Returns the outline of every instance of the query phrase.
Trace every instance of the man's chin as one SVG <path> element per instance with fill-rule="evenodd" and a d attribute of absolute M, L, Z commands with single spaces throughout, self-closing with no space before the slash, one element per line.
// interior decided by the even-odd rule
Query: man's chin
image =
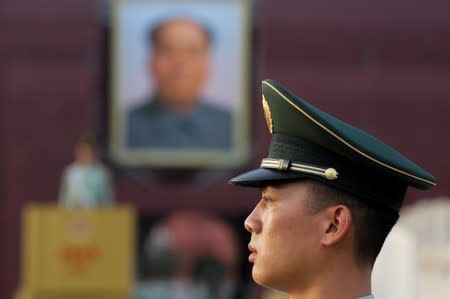
<path fill-rule="evenodd" d="M 254 281 L 254 282 L 263 287 L 273 289 L 280 291 L 286 292 L 287 287 L 286 283 L 288 282 L 279 279 L 283 276 L 276 273 L 269 267 L 265 268 L 267 269 L 262 269 L 258 268 L 256 264 L 255 264 L 252 269 L 252 277 Z"/>
<path fill-rule="evenodd" d="M 188 109 L 192 108 L 196 106 L 200 98 L 196 97 L 189 97 L 189 98 L 176 95 L 172 95 L 169 99 L 169 97 L 165 98 L 162 99 L 164 103 L 165 104 L 175 110 L 182 109 Z"/>
<path fill-rule="evenodd" d="M 260 285 L 266 287 L 271 287 L 267 285 L 270 280 L 270 276 L 269 278 L 270 273 L 267 273 L 267 271 L 263 271 L 255 264 L 254 263 L 252 270 L 252 277 L 255 282 Z"/>

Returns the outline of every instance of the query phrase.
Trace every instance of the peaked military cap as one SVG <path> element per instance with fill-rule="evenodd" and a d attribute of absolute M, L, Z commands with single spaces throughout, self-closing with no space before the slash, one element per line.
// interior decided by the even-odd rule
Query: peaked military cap
<path fill-rule="evenodd" d="M 230 184 L 253 187 L 262 187 L 272 184 L 295 180 L 308 179 L 316 180 L 354 195 L 372 204 L 386 207 L 399 211 L 401 207 L 408 185 L 419 189 L 428 189 L 436 185 L 436 179 L 432 175 L 409 160 L 391 147 L 364 131 L 348 124 L 322 111 L 298 97 L 276 82 L 268 79 L 262 82 L 262 89 L 263 97 L 262 104 L 268 128 L 272 136 L 268 157 L 262 160 L 260 168 L 240 175 L 230 180 Z"/>

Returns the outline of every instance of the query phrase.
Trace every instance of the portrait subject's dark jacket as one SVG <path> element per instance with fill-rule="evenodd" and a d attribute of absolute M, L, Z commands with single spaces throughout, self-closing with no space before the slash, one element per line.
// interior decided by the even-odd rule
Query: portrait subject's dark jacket
<path fill-rule="evenodd" d="M 233 126 L 231 113 L 207 103 L 200 101 L 194 110 L 187 114 L 178 114 L 166 108 L 157 100 L 153 100 L 130 110 L 127 114 L 127 134 L 126 138 L 128 148 L 133 149 L 142 149 L 153 148 L 162 149 L 166 148 L 171 149 L 189 149 L 226 150 L 231 148 L 232 144 L 232 126 Z"/>

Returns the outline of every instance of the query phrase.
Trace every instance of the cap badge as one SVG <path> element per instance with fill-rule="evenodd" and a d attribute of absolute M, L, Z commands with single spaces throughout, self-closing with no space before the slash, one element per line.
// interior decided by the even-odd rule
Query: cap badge
<path fill-rule="evenodd" d="M 270 109 L 269 105 L 264 96 L 263 94 L 262 98 L 262 102 L 264 113 L 265 119 L 268 129 L 271 134 L 273 133 L 273 124 Z"/>

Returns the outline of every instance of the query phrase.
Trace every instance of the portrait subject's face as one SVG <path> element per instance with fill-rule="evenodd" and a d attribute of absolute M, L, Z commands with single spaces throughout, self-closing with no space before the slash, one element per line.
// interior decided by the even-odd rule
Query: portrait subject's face
<path fill-rule="evenodd" d="M 253 252 L 248 259 L 253 263 L 252 276 L 256 283 L 279 290 L 288 291 L 293 285 L 298 288 L 300 284 L 308 285 L 308 281 L 314 279 L 314 272 L 316 257 L 320 247 L 320 219 L 318 215 L 312 215 L 308 210 L 307 202 L 309 194 L 307 185 L 303 182 L 297 182 L 282 185 L 265 187 L 262 191 L 262 198 L 253 211 L 247 218 L 245 222 L 245 227 L 251 234 L 251 240 L 248 248 Z"/>
<path fill-rule="evenodd" d="M 157 37 L 157 42 L 154 46 L 153 54 L 151 64 L 151 68 L 156 91 L 161 98 L 168 105 L 175 109 L 188 109 L 194 105 L 198 101 L 209 72 L 209 42 L 205 31 L 197 24 L 193 22 L 185 20 L 171 21 L 161 27 L 158 32 Z"/>

